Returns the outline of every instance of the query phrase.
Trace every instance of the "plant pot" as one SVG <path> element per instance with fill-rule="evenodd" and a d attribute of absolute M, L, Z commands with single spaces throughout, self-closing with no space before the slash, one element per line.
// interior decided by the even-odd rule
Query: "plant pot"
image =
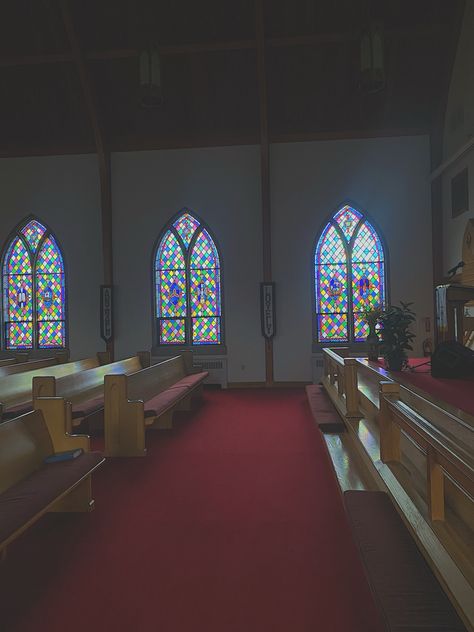
<path fill-rule="evenodd" d="M 402 357 L 397 356 L 395 357 L 388 358 L 384 359 L 386 360 L 387 369 L 394 372 L 398 372 L 402 370 L 404 362 L 404 358 Z"/>
<path fill-rule="evenodd" d="M 379 343 L 380 343 L 378 335 L 374 331 L 370 331 L 366 339 L 367 345 L 368 361 L 378 361 L 379 357 Z"/>

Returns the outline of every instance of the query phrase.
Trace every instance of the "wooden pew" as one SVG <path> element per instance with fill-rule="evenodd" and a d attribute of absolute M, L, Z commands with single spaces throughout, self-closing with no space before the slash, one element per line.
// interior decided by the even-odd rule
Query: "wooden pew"
<path fill-rule="evenodd" d="M 88 436 L 68 436 L 64 431 L 65 419 L 67 415 L 67 407 L 61 398 L 40 400 L 37 409 L 0 425 L 0 509 L 0 553 L 5 554 L 6 548 L 10 543 L 47 512 L 79 512 L 90 511 L 94 504 L 91 494 L 91 474 L 105 461 L 100 453 L 90 452 L 89 440 Z M 72 461 L 60 463 L 45 464 L 43 459 L 52 454 L 81 447 L 84 453 Z"/>
<path fill-rule="evenodd" d="M 9 375 L 31 371 L 38 369 L 57 365 L 63 362 L 62 356 L 56 356 L 54 357 L 46 358 L 11 364 L 7 366 L 0 367 L 0 378 Z"/>
<path fill-rule="evenodd" d="M 174 410 L 191 410 L 192 398 L 201 395 L 203 381 L 208 375 L 207 371 L 193 373 L 191 352 L 186 352 L 181 355 L 151 366 L 131 375 L 105 375 L 105 402 L 104 413 L 105 447 L 107 456 L 142 456 L 146 455 L 145 440 L 145 428 L 171 428 Z"/>
<path fill-rule="evenodd" d="M 67 421 L 66 431 L 71 432 L 85 420 L 91 421 L 101 421 L 104 404 L 104 375 L 123 374 L 127 375 L 141 370 L 146 367 L 150 366 L 150 352 L 138 352 L 136 356 L 102 366 L 92 368 L 61 377 L 56 377 L 51 375 L 39 376 L 34 376 L 32 391 L 34 403 L 38 398 L 49 397 L 61 397 L 71 403 L 72 416 Z"/>
<path fill-rule="evenodd" d="M 87 358 L 82 360 L 42 368 L 31 371 L 0 377 L 0 420 L 10 419 L 16 416 L 32 409 L 32 381 L 34 377 L 41 376 L 52 375 L 56 377 L 61 377 L 96 367 L 100 366 L 103 360 L 108 360 L 108 354 L 101 353 L 99 352 L 96 357 Z"/>
<path fill-rule="evenodd" d="M 0 367 L 5 367 L 16 364 L 17 362 L 16 358 L 3 358 L 5 359 L 0 359 Z"/>

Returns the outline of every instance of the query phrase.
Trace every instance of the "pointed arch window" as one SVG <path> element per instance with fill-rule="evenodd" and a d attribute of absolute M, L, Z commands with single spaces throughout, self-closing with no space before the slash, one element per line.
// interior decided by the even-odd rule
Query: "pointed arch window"
<path fill-rule="evenodd" d="M 335 342 L 364 342 L 369 330 L 362 318 L 362 312 L 367 308 L 384 307 L 386 303 L 386 274 L 384 249 L 379 235 L 373 226 L 362 213 L 350 206 L 346 205 L 337 211 L 324 228 L 316 245 L 314 265 L 316 320 L 316 339 L 318 343 Z"/>
<path fill-rule="evenodd" d="M 50 230 L 36 219 L 31 219 L 19 226 L 10 240 L 4 253 L 2 271 L 3 293 L 3 313 L 4 341 L 6 349 L 61 348 L 66 347 L 66 312 L 65 279 L 63 256 L 56 240 Z"/>
<path fill-rule="evenodd" d="M 155 299 L 157 326 L 157 337 L 159 345 L 214 345 L 222 343 L 221 278 L 220 258 L 217 247 L 208 229 L 186 209 L 166 229 L 158 244 L 154 259 Z"/>

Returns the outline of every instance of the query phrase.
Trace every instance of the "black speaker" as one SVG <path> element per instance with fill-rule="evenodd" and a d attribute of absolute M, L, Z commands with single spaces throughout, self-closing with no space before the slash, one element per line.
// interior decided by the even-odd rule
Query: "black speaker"
<path fill-rule="evenodd" d="M 431 374 L 433 377 L 456 378 L 463 378 L 474 374 L 474 351 L 464 346 L 456 341 L 446 341 L 437 346 L 432 356 L 431 363 Z"/>

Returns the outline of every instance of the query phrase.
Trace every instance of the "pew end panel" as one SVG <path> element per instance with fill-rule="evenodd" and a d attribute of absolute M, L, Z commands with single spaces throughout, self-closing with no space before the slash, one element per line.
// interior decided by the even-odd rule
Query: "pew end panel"
<path fill-rule="evenodd" d="M 67 402 L 61 397 L 47 397 L 43 398 L 37 398 L 34 402 L 34 409 L 41 412 L 52 442 L 53 452 L 58 452 L 80 448 L 86 452 L 90 452 L 90 437 L 86 435 L 74 435 L 70 434 L 72 427 L 72 417 L 71 404 Z"/>
<path fill-rule="evenodd" d="M 123 374 L 106 375 L 104 379 L 104 422 L 105 452 L 106 456 L 146 456 L 144 403 L 140 400 L 128 400 L 128 394 L 127 375 Z"/>

